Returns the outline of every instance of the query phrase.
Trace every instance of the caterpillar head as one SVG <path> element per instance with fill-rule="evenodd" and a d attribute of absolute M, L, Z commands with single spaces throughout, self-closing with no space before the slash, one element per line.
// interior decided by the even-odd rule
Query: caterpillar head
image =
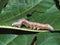
<path fill-rule="evenodd" d="M 16 22 L 14 22 L 13 24 L 12 22 L 12 27 L 21 27 L 20 23 Z"/>

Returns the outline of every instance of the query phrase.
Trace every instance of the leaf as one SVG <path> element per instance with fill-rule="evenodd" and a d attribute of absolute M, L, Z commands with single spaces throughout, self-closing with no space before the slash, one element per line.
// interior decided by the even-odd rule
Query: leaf
<path fill-rule="evenodd" d="M 51 25 L 54 27 L 54 29 L 59 30 L 60 28 L 59 24 L 60 22 L 59 22 L 60 15 L 59 14 L 60 14 L 59 10 L 55 7 L 54 2 L 53 0 L 32 0 L 31 2 L 30 0 L 24 0 L 24 1 L 21 1 L 21 0 L 9 0 L 8 4 L 6 6 L 2 11 L 0 15 L 0 25 L 5 25 L 5 26 L 8 25 L 8 26 L 11 26 L 11 25 L 13 22 L 16 22 L 18 19 L 20 19 L 20 18 L 29 18 L 29 20 L 34 22 L 39 22 L 39 23 L 47 23 Z M 25 16 L 26 16 L 28 13 L 32 13 L 31 15 L 32 15 L 30 18 Z M 33 12 L 33 13 L 32 12 Z M 38 15 L 38 16 L 37 16 Z M 34 19 L 33 19 L 34 18 Z"/>
<path fill-rule="evenodd" d="M 0 14 L 0 19 L 1 21 L 0 22 L 1 25 L 6 25 L 6 23 L 9 23 L 8 25 L 11 25 L 10 23 L 14 22 L 14 21 L 17 21 L 17 19 L 24 17 L 23 18 L 26 17 L 25 14 L 28 13 L 36 5 L 41 1 L 39 0 L 36 1 L 36 0 L 32 0 L 32 1 L 24 0 L 24 1 L 21 1 L 21 0 L 10 0 L 8 3 L 6 7 L 4 10 L 2 10 L 1 14 Z M 14 20 L 14 21 L 11 20 Z M 38 2 L 36 3 L 36 2 Z M 33 5 L 34 5 L 34 6 Z M 22 15 L 22 16 L 21 15 Z M 1 20 L 2 19 L 2 20 Z M 1 24 L 2 23 L 2 24 Z"/>
<path fill-rule="evenodd" d="M 37 36 L 37 45 L 59 45 L 60 43 L 59 39 L 60 41 L 60 33 L 39 33 Z"/>
<path fill-rule="evenodd" d="M 0 45 L 30 45 L 31 44 L 34 37 L 34 34 L 30 35 L 32 34 L 26 35 L 19 35 L 7 34 L 1 34 L 0 37 Z"/>
<path fill-rule="evenodd" d="M 59 30 L 60 29 L 59 22 L 60 24 L 59 18 L 60 20 L 60 12 L 56 7 L 53 0 L 43 0 L 39 5 L 35 7 L 35 11 L 30 18 L 31 21 L 42 23 L 46 24 L 46 23 L 51 25 L 55 30 Z"/>
<path fill-rule="evenodd" d="M 8 28 L 11 27 L 11 25 L 14 22 L 18 21 L 18 19 L 20 19 L 20 18 L 29 18 L 29 21 L 32 21 L 32 22 L 47 23 L 51 25 L 54 27 L 54 29 L 60 29 L 60 21 L 59 21 L 60 20 L 60 13 L 59 10 L 56 8 L 53 0 L 9 0 L 8 4 L 6 6 L 4 9 L 2 9 L 1 13 L 0 13 L 0 25 L 2 26 L 0 28 L 4 28 L 3 26 L 5 26 L 6 29 L 6 26 L 10 26 Z M 31 34 L 30 35 L 9 35 L 7 34 L 7 35 L 0 35 L 0 45 L 30 45 L 34 37 L 36 36 Z M 50 41 L 48 39 L 49 39 L 50 35 L 47 40 L 48 40 L 46 43 L 49 42 L 49 44 L 52 43 L 52 44 L 57 45 L 57 42 L 55 42 L 57 39 L 55 40 L 55 38 L 53 37 L 51 39 L 52 39 L 52 41 L 51 40 Z M 41 35 L 40 36 L 38 36 L 38 39 L 40 39 L 40 37 L 44 38 L 44 34 Z M 31 17 L 28 17 L 25 15 L 30 14 L 33 15 Z M 39 42 L 40 40 L 37 40 L 37 45 L 41 44 Z M 43 39 L 41 39 L 41 42 L 45 41 Z M 51 42 L 55 42 L 55 44 Z M 17 28 L 17 31 L 19 28 Z M 16 29 L 15 27 L 14 29 Z M 13 29 L 13 26 L 12 29 Z M 49 34 L 49 33 L 46 33 Z M 51 34 L 54 35 L 54 34 Z M 56 36 L 56 34 L 55 35 Z M 25 38 L 25 37 L 27 37 Z M 26 39 L 26 38 L 28 38 Z M 58 43 L 58 44 L 60 44 Z M 24 29 L 24 28 L 23 29 Z M 29 30 L 30 30 L 30 29 Z M 27 30 L 26 31 L 27 31 Z M 58 42 L 59 42 L 59 41 Z"/>

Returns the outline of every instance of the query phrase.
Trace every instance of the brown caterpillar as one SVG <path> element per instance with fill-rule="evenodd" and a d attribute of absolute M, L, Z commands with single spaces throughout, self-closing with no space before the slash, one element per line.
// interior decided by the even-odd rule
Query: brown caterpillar
<path fill-rule="evenodd" d="M 47 29 L 51 31 L 54 31 L 53 27 L 51 25 L 47 24 L 42 24 L 34 22 L 31 22 L 25 19 L 21 19 L 18 21 L 13 23 L 12 26 L 19 27 L 23 26 L 21 25 L 25 25 L 25 26 L 30 28 L 33 29 L 38 29 L 36 30 L 43 29 Z"/>

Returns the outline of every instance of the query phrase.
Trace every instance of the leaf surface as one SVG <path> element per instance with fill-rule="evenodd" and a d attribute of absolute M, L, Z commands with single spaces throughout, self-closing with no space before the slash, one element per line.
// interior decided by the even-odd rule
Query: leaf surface
<path fill-rule="evenodd" d="M 0 45 L 30 45 L 32 42 L 35 36 L 33 34 L 31 35 L 32 34 L 28 35 L 20 35 L 8 34 L 0 34 Z"/>
<path fill-rule="evenodd" d="M 8 4 L 6 6 L 2 11 L 0 15 L 0 25 L 4 25 L 7 26 L 5 25 L 11 26 L 12 23 L 17 21 L 21 18 L 26 18 L 27 20 L 27 17 L 30 21 L 34 22 L 45 23 L 46 24 L 47 23 L 53 26 L 55 28 L 53 29 L 59 30 L 60 28 L 59 23 L 60 23 L 59 19 L 60 17 L 59 13 L 60 15 L 60 12 L 56 7 L 53 0 L 31 0 L 33 1 L 27 0 L 22 0 L 24 1 L 20 0 L 9 0 Z M 31 14 L 33 16 L 29 17 L 25 16 L 28 14 Z M 32 14 L 32 12 L 33 12 L 33 13 Z M 34 19 L 33 20 L 33 18 L 34 18 Z"/>
<path fill-rule="evenodd" d="M 59 45 L 60 43 L 59 39 L 60 41 L 60 33 L 39 33 L 37 36 L 37 45 Z"/>

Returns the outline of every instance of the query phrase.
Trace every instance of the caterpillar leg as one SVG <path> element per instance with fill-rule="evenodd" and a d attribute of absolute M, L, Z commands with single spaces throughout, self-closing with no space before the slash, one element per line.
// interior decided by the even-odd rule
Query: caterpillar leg
<path fill-rule="evenodd" d="M 33 29 L 35 30 L 36 28 L 34 25 Z"/>
<path fill-rule="evenodd" d="M 41 29 L 39 28 L 38 26 L 37 30 Z"/>

